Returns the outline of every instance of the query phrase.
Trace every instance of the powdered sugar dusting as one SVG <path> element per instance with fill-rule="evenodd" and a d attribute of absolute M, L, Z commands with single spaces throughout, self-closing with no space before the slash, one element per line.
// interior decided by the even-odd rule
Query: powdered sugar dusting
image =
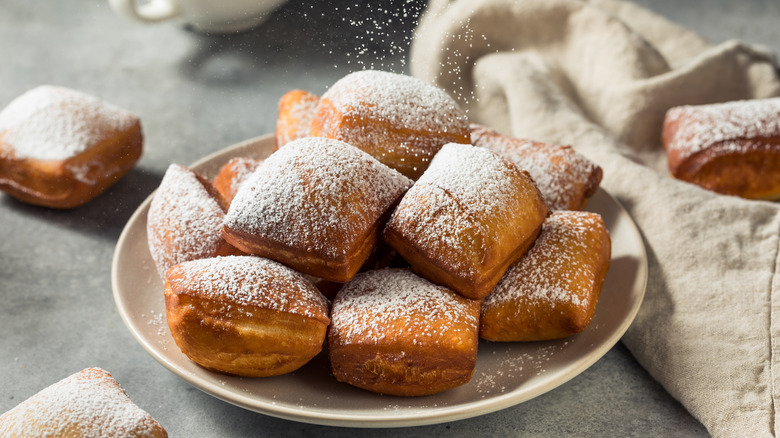
<path fill-rule="evenodd" d="M 285 94 L 281 99 L 279 105 L 279 116 L 277 120 L 276 132 L 276 146 L 281 147 L 293 140 L 309 136 L 310 132 L 312 118 L 320 98 L 318 95 L 302 90 L 294 90 Z"/>
<path fill-rule="evenodd" d="M 323 96 L 331 101 L 335 106 L 344 110 L 346 114 L 356 114 L 367 116 L 371 119 L 389 122 L 393 126 L 401 126 L 417 131 L 423 131 L 449 126 L 454 123 L 462 123 L 467 128 L 467 119 L 455 101 L 444 91 L 414 77 L 384 71 L 364 70 L 347 75 L 335 83 Z"/>
<path fill-rule="evenodd" d="M 445 269 L 475 275 L 478 271 L 477 266 L 482 259 L 484 243 L 479 232 L 480 225 L 472 215 L 464 214 L 458 201 L 445 190 L 437 186 L 418 182 L 407 192 L 398 208 L 394 212 L 388 224 L 398 230 L 402 230 L 405 235 L 414 236 L 414 244 L 424 251 L 441 255 L 440 262 Z M 425 206 L 425 212 L 421 214 L 419 206 Z M 448 257 L 449 253 L 458 256 Z"/>
<path fill-rule="evenodd" d="M 535 208 L 519 209 L 517 204 L 538 199 L 539 194 L 528 178 L 521 175 L 513 165 L 489 150 L 468 145 L 451 143 L 444 146 L 434 158 L 429 167 L 400 203 L 390 220 L 390 226 L 414 237 L 416 245 L 429 253 L 458 252 L 457 257 L 442 257 L 447 264 L 465 272 L 476 273 L 486 248 L 501 237 L 500 233 L 515 227 L 519 216 L 540 214 Z M 490 223 L 491 227 L 485 227 L 483 223 Z"/>
<path fill-rule="evenodd" d="M 255 256 L 226 256 L 189 261 L 178 265 L 171 269 L 167 277 L 176 293 L 193 293 L 217 301 L 221 301 L 235 305 L 242 305 L 260 307 L 278 311 L 292 313 L 327 321 L 328 306 L 326 298 L 307 280 L 299 273 L 275 261 Z"/>
<path fill-rule="evenodd" d="M 582 293 L 575 285 L 579 279 L 596 279 L 598 266 L 594 263 L 583 263 L 582 260 L 589 260 L 593 230 L 604 229 L 603 221 L 599 214 L 588 212 L 558 211 L 551 214 L 545 221 L 541 232 L 534 245 L 523 258 L 511 266 L 496 287 L 493 293 L 486 298 L 483 308 L 488 308 L 508 301 L 522 303 L 546 302 L 553 308 L 559 305 L 568 304 L 585 308 L 590 306 L 592 297 L 588 294 Z M 526 310 L 526 306 L 518 305 L 514 307 L 518 313 Z"/>
<path fill-rule="evenodd" d="M 323 117 L 319 110 L 311 134 L 330 136 L 336 133 L 337 137 L 370 153 L 383 163 L 394 166 L 405 175 L 416 177 L 424 170 L 431 158 L 443 144 L 452 141 L 468 141 L 468 121 L 465 114 L 454 100 L 442 90 L 419 79 L 404 75 L 379 71 L 368 70 L 351 73 L 338 81 L 322 96 L 322 102 L 330 104 L 339 113 L 338 117 Z"/>
<path fill-rule="evenodd" d="M 0 112 L 0 153 L 18 159 L 29 158 L 43 160 L 64 160 L 75 156 L 93 147 L 115 133 L 129 129 L 139 119 L 130 113 L 95 97 L 67 88 L 44 85 L 33 89 L 16 98 Z"/>
<path fill-rule="evenodd" d="M 235 194 L 243 183 L 256 169 L 260 165 L 260 161 L 248 158 L 243 158 L 239 157 L 232 161 L 231 169 L 234 175 L 230 185 L 231 193 Z"/>
<path fill-rule="evenodd" d="M 738 142 L 733 140 L 766 138 L 780 135 L 780 97 L 769 99 L 746 100 L 706 105 L 673 107 L 667 113 L 665 123 L 677 123 L 677 130 L 667 146 L 678 150 L 682 160 L 704 149 L 717 145 L 739 152 L 748 147 L 754 147 L 761 142 Z"/>
<path fill-rule="evenodd" d="M 0 436 L 53 436 L 116 437 L 158 437 L 167 436 L 163 428 L 147 413 L 134 404 L 119 385 L 109 373 L 99 368 L 89 368 L 66 378 L 44 389 L 8 412 L 0 416 Z"/>
<path fill-rule="evenodd" d="M 564 341 L 556 344 L 539 346 L 535 351 L 518 354 L 515 350 L 515 345 L 507 344 L 501 352 L 502 343 L 494 343 L 490 345 L 493 355 L 500 357 L 494 365 L 490 367 L 490 372 L 481 371 L 475 374 L 472 383 L 476 391 L 483 398 L 493 395 L 513 392 L 517 387 L 507 387 L 506 382 L 517 382 L 517 385 L 536 376 L 541 376 L 547 372 L 546 365 L 562 351 L 567 347 L 569 341 Z M 479 354 L 487 354 L 484 348 Z"/>
<path fill-rule="evenodd" d="M 436 285 L 404 269 L 383 269 L 359 274 L 342 288 L 333 303 L 331 329 L 332 335 L 338 337 L 342 343 L 358 342 L 373 344 L 392 342 L 397 338 L 412 339 L 413 345 L 430 345 L 454 338 L 470 339 L 474 335 L 478 321 L 478 312 L 472 302 L 443 287 Z M 395 330 L 388 330 L 392 326 Z"/>
<path fill-rule="evenodd" d="M 227 201 L 231 201 L 240 187 L 256 169 L 259 165 L 261 161 L 255 159 L 243 157 L 237 157 L 230 160 L 220 171 L 214 181 L 215 186 Z"/>
<path fill-rule="evenodd" d="M 171 164 L 167 170 L 159 187 L 155 193 L 149 209 L 147 226 L 148 244 L 151 254 L 161 276 L 172 266 L 182 262 L 215 255 L 222 238 L 220 233 L 224 212 L 216 200 L 205 188 L 194 172 L 181 165 Z"/>
<path fill-rule="evenodd" d="M 495 132 L 481 132 L 486 129 L 472 129 L 472 141 L 474 145 L 484 147 L 513 162 L 518 168 L 526 170 L 534 181 L 549 208 L 553 210 L 573 210 L 581 208 L 584 196 L 594 193 L 601 179 L 597 175 L 601 172 L 597 165 L 568 146 L 551 145 L 502 135 Z"/>
<path fill-rule="evenodd" d="M 355 245 L 357 241 L 412 184 L 411 180 L 382 164 L 369 155 L 341 141 L 322 138 L 308 137 L 291 142 L 268 157 L 239 190 L 232 203 L 224 222 L 226 227 L 241 231 L 291 247 L 298 247 L 304 242 L 308 244 L 308 249 L 329 257 L 337 257 Z"/>

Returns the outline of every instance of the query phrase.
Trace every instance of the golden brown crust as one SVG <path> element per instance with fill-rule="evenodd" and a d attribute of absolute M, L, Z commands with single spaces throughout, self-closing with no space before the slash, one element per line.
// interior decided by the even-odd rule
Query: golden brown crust
<path fill-rule="evenodd" d="M 730 102 L 719 104 L 675 107 L 668 111 L 665 118 L 662 139 L 667 155 L 667 160 L 670 172 L 675 178 L 695 184 L 718 193 L 738 196 L 750 199 L 780 199 L 780 98 Z"/>
<path fill-rule="evenodd" d="M 507 136 L 481 125 L 471 124 L 471 140 L 473 145 L 487 148 L 511 161 L 521 169 L 528 171 L 541 193 L 550 210 L 582 210 L 588 199 L 594 195 L 600 184 L 603 174 L 602 169 L 587 158 L 577 152 L 570 146 L 555 145 Z"/>
<path fill-rule="evenodd" d="M 272 154 L 242 187 L 234 199 L 225 218 L 222 233 L 227 241 L 243 251 L 277 260 L 305 274 L 336 282 L 346 282 L 354 276 L 373 252 L 389 213 L 412 182 L 401 174 L 383 165 L 369 155 L 345 143 L 330 139 L 309 137 L 294 141 Z"/>
<path fill-rule="evenodd" d="M 602 218 L 597 213 L 566 211 L 555 211 L 548 217 L 541 232 L 534 245 L 525 256 L 510 267 L 493 292 L 483 303 L 480 320 L 480 337 L 492 341 L 536 341 L 562 338 L 585 330 L 592 320 L 602 285 L 609 267 L 611 252 L 610 238 Z"/>
<path fill-rule="evenodd" d="M 205 177 L 190 169 L 173 163 L 167 170 L 152 200 L 147 217 L 147 234 L 149 250 L 161 277 L 174 265 L 186 261 L 217 256 L 240 255 L 241 251 L 228 243 L 221 235 L 221 227 L 226 207 L 226 202 L 215 188 Z"/>
<path fill-rule="evenodd" d="M 284 374 L 298 369 L 321 351 L 329 322 L 327 301 L 313 285 L 299 274 L 273 261 L 251 256 L 233 256 L 187 262 L 171 268 L 166 275 L 165 299 L 168 324 L 176 344 L 191 360 L 211 370 L 248 377 L 262 377 Z"/>
<path fill-rule="evenodd" d="M 167 432 L 155 419 L 132 402 L 116 380 L 106 371 L 99 368 L 88 368 L 70 376 L 42 390 L 21 403 L 0 417 L 0 436 L 11 438 L 55 437 L 80 437 L 84 436 L 112 438 L 127 437 L 167 438 Z"/>
<path fill-rule="evenodd" d="M 477 329 L 479 302 L 461 297 L 448 289 L 429 282 L 404 269 L 384 269 L 359 274 L 341 290 L 334 300 L 331 315 L 332 323 L 328 334 L 329 352 L 333 373 L 337 380 L 378 393 L 405 396 L 418 396 L 438 393 L 467 383 L 473 374 L 476 363 L 478 342 Z"/>
<path fill-rule="evenodd" d="M 262 161 L 243 157 L 237 157 L 232 159 L 222 167 L 213 181 L 213 186 L 220 194 L 225 201 L 226 207 L 226 211 L 240 186 L 249 176 L 260 165 Z"/>
<path fill-rule="evenodd" d="M 291 90 L 283 95 L 280 100 L 278 106 L 278 117 L 275 132 L 275 150 L 294 140 L 305 137 L 310 135 L 311 126 L 313 115 L 320 99 L 319 96 L 304 90 Z"/>
<path fill-rule="evenodd" d="M 0 189 L 23 202 L 47 207 L 63 209 L 78 207 L 90 201 L 111 186 L 134 167 L 143 151 L 143 136 L 140 120 L 136 116 L 76 91 L 55 87 L 39 87 L 19 97 L 0 114 Z M 63 138 L 62 126 L 73 126 L 68 132 L 77 132 L 70 138 Z M 38 112 L 29 110 L 37 104 Z"/>
<path fill-rule="evenodd" d="M 446 143 L 469 143 L 468 121 L 465 114 L 446 93 L 418 79 L 398 74 L 373 71 L 361 71 L 346 76 L 334 84 L 322 97 L 312 120 L 311 135 L 342 140 L 370 154 L 383 163 L 414 180 L 422 174 L 435 154 Z"/>
<path fill-rule="evenodd" d="M 451 288 L 465 297 L 479 299 L 488 295 L 511 263 L 521 257 L 536 238 L 548 210 L 530 177 L 511 163 L 486 149 L 465 145 L 448 144 L 442 148 L 427 171 L 407 193 L 396 208 L 384 231 L 385 241 L 402 255 L 415 272 L 430 280 Z"/>

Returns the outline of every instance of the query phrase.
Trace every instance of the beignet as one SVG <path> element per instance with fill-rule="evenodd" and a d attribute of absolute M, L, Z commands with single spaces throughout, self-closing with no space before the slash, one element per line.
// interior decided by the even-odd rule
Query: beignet
<path fill-rule="evenodd" d="M 245 252 L 274 259 L 304 273 L 327 280 L 343 283 L 351 279 L 368 258 L 378 241 L 383 226 L 392 208 L 413 182 L 360 150 L 340 141 L 323 138 L 307 137 L 291 142 L 268 157 L 240 188 L 225 217 L 222 232 L 227 241 Z"/>
<path fill-rule="evenodd" d="M 280 100 L 278 106 L 278 116 L 275 131 L 275 149 L 278 149 L 293 140 L 309 136 L 314 112 L 320 100 L 320 96 L 314 94 L 304 90 L 291 90 L 283 95 Z"/>
<path fill-rule="evenodd" d="M 210 182 L 194 171 L 178 164 L 170 164 L 151 202 L 147 218 L 147 239 L 150 252 L 161 279 L 173 265 L 186 261 L 223 255 L 236 255 L 242 253 L 227 243 L 221 236 L 221 227 L 225 212 L 224 202 Z"/>
<path fill-rule="evenodd" d="M 328 337 L 329 352 L 333 373 L 337 380 L 378 393 L 405 396 L 417 396 L 438 393 L 467 383 L 473 375 L 477 358 L 479 301 L 466 299 L 442 286 L 436 285 L 404 269 L 383 269 L 359 274 L 340 290 L 333 302 Z"/>
<path fill-rule="evenodd" d="M 139 118 L 125 110 L 78 91 L 47 85 L 35 88 L 17 97 L 0 112 L 0 189 L 22 202 L 54 208 L 73 208 L 84 204 L 96 197 L 132 169 L 142 154 L 143 136 Z"/>
<path fill-rule="evenodd" d="M 416 273 L 436 283 L 444 285 L 469 298 L 480 299 L 488 295 L 511 263 L 522 256 L 538 235 L 547 212 L 547 208 L 530 176 L 510 162 L 487 149 L 464 144 L 451 143 L 444 146 L 434 158 L 427 170 L 403 198 L 389 220 L 384 232 L 385 241 L 400 253 Z"/>
<path fill-rule="evenodd" d="M 416 78 L 394 73 L 367 70 L 352 73 L 337 81 L 322 97 L 312 119 L 311 135 L 342 140 L 370 154 L 381 162 L 415 180 L 423 173 L 432 158 L 445 143 L 469 143 L 469 127 L 466 115 L 452 98 L 443 91 Z"/>
<path fill-rule="evenodd" d="M 595 213 L 575 211 L 555 211 L 546 219 L 539 237 L 525 256 L 511 266 L 491 294 L 483 302 L 480 321 L 480 337 L 492 341 L 533 341 L 563 338 L 585 330 L 592 320 L 605 276 L 609 267 L 611 252 L 610 238 L 601 216 Z"/>
<path fill-rule="evenodd" d="M 164 438 L 168 436 L 166 430 L 153 418 L 133 402 L 115 379 L 106 371 L 99 368 L 87 368 L 47 387 L 24 401 L 0 417 L 0 436 L 10 438 L 71 437 L 108 438 L 124 438 L 133 437 Z"/>
<path fill-rule="evenodd" d="M 166 274 L 165 297 L 167 320 L 173 338 L 182 352 L 199 365 L 211 370 L 248 377 L 262 377 L 284 374 L 298 369 L 321 351 L 329 322 L 327 301 L 317 289 L 300 274 L 272 260 L 251 256 L 228 256 L 184 262 L 171 268 Z"/>
<path fill-rule="evenodd" d="M 780 98 L 765 99 L 737 101 L 717 104 L 674 107 L 667 112 L 664 122 L 662 139 L 667 155 L 668 166 L 672 176 L 718 193 L 754 199 L 780 200 Z"/>
<path fill-rule="evenodd" d="M 594 195 L 598 188 L 602 178 L 602 169 L 569 146 L 554 145 L 506 136 L 483 126 L 471 124 L 471 139 L 473 145 L 487 148 L 512 162 L 519 168 L 528 172 L 551 210 L 583 210 L 588 198 Z"/>
<path fill-rule="evenodd" d="M 260 160 L 242 157 L 237 157 L 232 159 L 221 168 L 213 182 L 213 186 L 217 190 L 229 206 L 241 184 L 254 172 L 261 162 Z"/>

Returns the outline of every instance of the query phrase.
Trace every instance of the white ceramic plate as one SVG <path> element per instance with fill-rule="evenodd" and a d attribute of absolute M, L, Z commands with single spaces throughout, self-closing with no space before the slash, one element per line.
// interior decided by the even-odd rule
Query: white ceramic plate
<path fill-rule="evenodd" d="M 643 299 L 647 275 L 647 260 L 641 236 L 627 212 L 602 189 L 588 202 L 588 209 L 602 214 L 612 239 L 612 260 L 591 325 L 581 334 L 560 341 L 527 343 L 480 343 L 476 370 L 469 384 L 432 396 L 407 398 L 379 395 L 337 382 L 331 375 L 327 356 L 323 353 L 295 373 L 271 378 L 240 378 L 207 371 L 192 362 L 180 352 L 170 335 L 165 317 L 163 284 L 156 271 L 147 246 L 146 221 L 151 196 L 143 202 L 127 223 L 117 243 L 112 264 L 112 283 L 115 301 L 122 318 L 138 342 L 161 364 L 194 386 L 218 398 L 250 410 L 285 419 L 316 424 L 357 427 L 395 427 L 442 423 L 477 416 L 518 404 L 558 387 L 588 368 L 617 343 L 633 320 Z M 195 163 L 191 167 L 211 179 L 230 158 L 240 156 L 263 158 L 273 150 L 273 136 L 263 136 L 226 148 Z"/>

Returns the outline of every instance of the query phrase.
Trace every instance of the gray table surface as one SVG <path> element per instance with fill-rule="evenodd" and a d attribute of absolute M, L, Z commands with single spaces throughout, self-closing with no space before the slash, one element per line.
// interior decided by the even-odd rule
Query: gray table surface
<path fill-rule="evenodd" d="M 140 202 L 157 186 L 169 162 L 187 164 L 228 145 L 274 130 L 278 98 L 289 89 L 302 88 L 318 93 L 350 71 L 368 67 L 407 72 L 406 51 L 420 1 L 292 1 L 274 14 L 262 28 L 229 37 L 210 37 L 192 33 L 175 24 L 141 25 L 116 16 L 103 0 L 46 1 L 0 0 L 0 107 L 27 90 L 41 84 L 58 84 L 94 94 L 140 115 L 146 138 L 144 155 L 136 168 L 109 191 L 80 209 L 58 211 L 29 206 L 0 194 L 0 412 L 5 412 L 43 388 L 85 367 L 98 366 L 111 372 L 135 402 L 162 423 L 173 437 L 314 436 L 412 436 L 706 436 L 708 431 L 643 370 L 622 344 L 618 344 L 588 370 L 560 387 L 524 403 L 480 417 L 443 424 L 402 429 L 354 429 L 302 424 L 251 412 L 219 400 L 189 385 L 155 361 L 134 339 L 119 316 L 112 297 L 110 270 L 112 253 L 123 226 Z M 780 5 L 774 0 L 731 1 L 727 0 L 643 0 L 637 2 L 698 32 L 716 43 L 734 37 L 780 50 Z M 414 12 L 380 33 L 375 25 L 402 8 Z M 368 3 L 387 11 L 368 11 Z"/>

